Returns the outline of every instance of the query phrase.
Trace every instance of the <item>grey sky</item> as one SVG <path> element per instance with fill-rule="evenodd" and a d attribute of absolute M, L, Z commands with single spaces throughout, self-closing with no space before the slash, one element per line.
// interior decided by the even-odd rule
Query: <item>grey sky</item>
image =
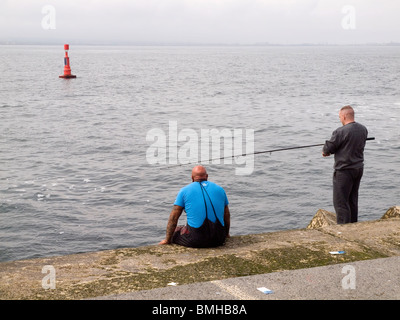
<path fill-rule="evenodd" d="M 234 44 L 272 43 L 285 44 L 314 43 L 348 44 L 400 42 L 400 0 L 394 0 L 112 0 L 0 0 L 0 42 L 63 43 L 159 43 L 164 44 L 173 43 Z M 54 9 L 55 16 L 51 16 L 47 6 Z"/>

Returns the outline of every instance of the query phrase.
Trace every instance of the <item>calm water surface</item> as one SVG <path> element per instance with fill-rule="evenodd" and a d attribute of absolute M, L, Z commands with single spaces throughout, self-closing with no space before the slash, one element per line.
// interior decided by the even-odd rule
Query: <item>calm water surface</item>
<path fill-rule="evenodd" d="M 145 140 L 148 132 L 157 128 L 168 134 L 170 121 L 177 121 L 177 130 L 190 129 L 199 134 L 203 129 L 254 130 L 254 150 L 259 151 L 277 148 L 323 143 L 340 124 L 337 111 L 345 104 L 351 104 L 356 110 L 356 120 L 365 125 L 376 140 L 367 143 L 365 154 L 365 171 L 360 191 L 360 220 L 378 219 L 390 206 L 399 205 L 400 113 L 400 47 L 98 47 L 70 46 L 71 68 L 77 79 L 65 80 L 57 78 L 63 71 L 63 50 L 62 46 L 0 46 L 0 199 L 0 261 L 154 244 L 163 238 L 168 217 L 177 193 L 181 187 L 190 182 L 191 166 L 150 165 L 145 155 L 151 143 Z M 231 235 L 237 235 L 305 227 L 319 208 L 333 211 L 331 185 L 333 158 L 322 158 L 320 147 L 256 155 L 253 174 L 243 176 L 235 175 L 236 162 L 207 165 L 209 179 L 224 187 L 228 195 L 232 216 Z"/>

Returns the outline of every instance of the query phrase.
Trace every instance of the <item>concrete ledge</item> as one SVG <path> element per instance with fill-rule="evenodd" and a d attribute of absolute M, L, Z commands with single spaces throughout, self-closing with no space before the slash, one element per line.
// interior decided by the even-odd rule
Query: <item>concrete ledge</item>
<path fill-rule="evenodd" d="M 118 294 L 133 291 L 165 287 L 170 282 L 181 284 L 218 280 L 236 277 L 307 268 L 400 255 L 400 218 L 396 216 L 378 220 L 344 225 L 332 224 L 332 214 L 320 209 L 317 213 L 319 221 L 314 223 L 312 228 L 282 231 L 270 233 L 240 236 L 229 238 L 225 246 L 211 249 L 199 249 L 187 248 L 174 245 L 127 248 L 54 257 L 0 263 L 0 299 L 79 299 Z M 54 266 L 56 289 L 43 289 L 42 284 L 46 275 L 42 273 L 42 268 L 47 265 Z M 347 253 L 340 255 L 333 255 L 328 252 L 341 250 Z"/>
<path fill-rule="evenodd" d="M 218 280 L 158 288 L 149 290 L 134 291 L 126 293 L 93 298 L 93 300 L 182 300 L 178 303 L 185 305 L 184 300 L 199 301 L 208 300 L 400 300 L 400 268 L 400 255 L 392 257 L 343 263 L 317 267 L 284 271 Z M 256 289 L 265 286 L 274 292 L 270 294 L 265 294 Z M 349 281 L 349 272 L 354 272 L 353 282 Z M 262 312 L 266 305 L 261 305 Z"/>
<path fill-rule="evenodd" d="M 323 209 L 319 209 L 307 227 L 307 229 L 317 229 L 332 225 L 336 225 L 336 216 L 334 213 L 327 211 Z"/>
<path fill-rule="evenodd" d="M 396 206 L 389 208 L 386 212 L 381 218 L 381 219 L 396 218 L 400 218 L 400 206 Z"/>

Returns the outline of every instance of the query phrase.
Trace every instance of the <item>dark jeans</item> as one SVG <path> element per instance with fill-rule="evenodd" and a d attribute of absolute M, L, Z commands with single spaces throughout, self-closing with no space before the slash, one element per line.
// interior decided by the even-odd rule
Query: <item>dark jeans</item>
<path fill-rule="evenodd" d="M 358 192 L 360 184 L 361 179 L 363 174 L 363 167 L 358 169 L 335 170 L 333 177 L 333 202 L 337 217 L 337 223 L 341 224 L 357 222 L 358 218 Z"/>
<path fill-rule="evenodd" d="M 224 226 L 218 221 L 214 223 L 207 219 L 205 220 L 200 228 L 195 228 L 188 225 L 184 226 L 179 226 L 176 228 L 172 238 L 172 243 L 188 247 L 200 248 L 204 248 L 215 247 L 223 245 L 225 241 L 226 237 L 226 230 Z"/>

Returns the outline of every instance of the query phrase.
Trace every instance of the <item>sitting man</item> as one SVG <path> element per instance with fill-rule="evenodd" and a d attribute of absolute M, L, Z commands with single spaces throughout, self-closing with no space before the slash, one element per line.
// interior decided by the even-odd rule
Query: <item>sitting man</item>
<path fill-rule="evenodd" d="M 168 244 L 173 243 L 189 247 L 216 247 L 224 244 L 226 238 L 229 237 L 230 219 L 230 213 L 228 205 L 228 200 L 224 189 L 213 182 L 207 181 L 208 177 L 207 171 L 204 167 L 199 165 L 193 168 L 192 173 L 192 183 L 182 188 L 179 192 L 175 201 L 174 206 L 170 214 L 166 232 L 166 238 L 158 244 Z M 177 227 L 178 221 L 184 209 L 187 215 L 187 225 Z"/>

